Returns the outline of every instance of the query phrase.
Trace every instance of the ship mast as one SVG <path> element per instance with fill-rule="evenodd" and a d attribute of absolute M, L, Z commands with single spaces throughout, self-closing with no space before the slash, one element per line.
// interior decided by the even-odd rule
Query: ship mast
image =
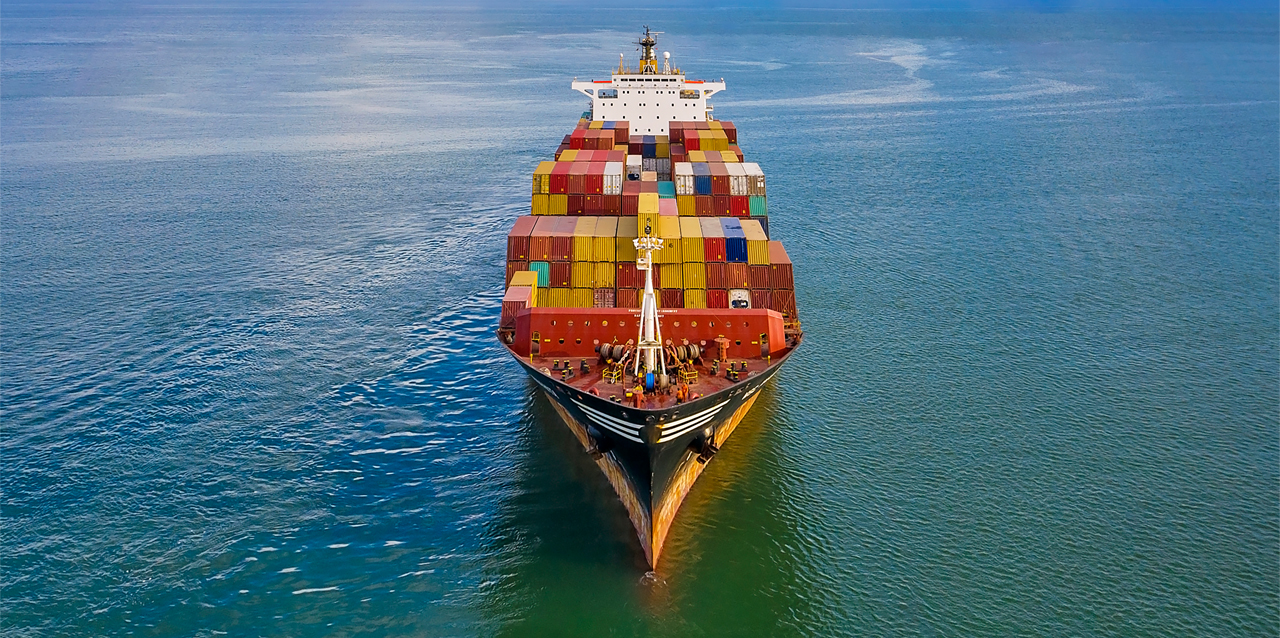
<path fill-rule="evenodd" d="M 657 302 L 652 279 L 652 251 L 661 250 L 664 240 L 652 236 L 652 228 L 646 223 L 643 236 L 633 240 L 637 251 L 637 269 L 645 272 L 645 287 L 641 305 L 641 313 L 638 340 L 638 349 L 644 356 L 646 371 L 658 374 L 665 370 L 665 355 L 663 351 L 657 308 Z M 632 373 L 637 376 L 640 374 L 640 357 L 636 357 Z"/>

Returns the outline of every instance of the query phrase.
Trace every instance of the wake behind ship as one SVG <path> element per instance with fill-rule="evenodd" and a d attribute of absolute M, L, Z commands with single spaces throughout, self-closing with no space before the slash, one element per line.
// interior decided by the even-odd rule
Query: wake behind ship
<path fill-rule="evenodd" d="M 571 87 L 591 98 L 591 106 L 555 152 L 555 161 L 543 161 L 533 173 L 531 215 L 519 217 L 508 236 L 506 280 L 498 338 L 549 398 L 555 409 L 611 483 L 628 512 L 650 566 L 657 565 L 673 517 L 696 479 L 746 414 L 763 388 L 803 340 L 795 300 L 792 265 L 781 242 L 770 239 L 765 178 L 758 164 L 745 162 L 733 123 L 714 120 L 706 98 L 725 89 L 725 83 L 687 79 L 664 52 L 661 67 L 654 53 L 656 42 L 646 26 L 639 65 L 629 69 L 621 59 L 610 80 L 574 81 Z"/>

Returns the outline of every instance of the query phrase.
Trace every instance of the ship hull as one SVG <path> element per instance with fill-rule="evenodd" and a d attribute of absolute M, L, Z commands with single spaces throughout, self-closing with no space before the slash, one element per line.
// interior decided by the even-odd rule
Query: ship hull
<path fill-rule="evenodd" d="M 627 510 L 648 563 L 656 567 L 676 514 L 694 482 L 748 412 L 764 387 L 778 373 L 789 353 L 729 388 L 683 404 L 656 410 L 636 409 L 583 392 L 548 376 L 522 357 L 514 357 L 545 394 L 562 420 L 597 464 Z"/>

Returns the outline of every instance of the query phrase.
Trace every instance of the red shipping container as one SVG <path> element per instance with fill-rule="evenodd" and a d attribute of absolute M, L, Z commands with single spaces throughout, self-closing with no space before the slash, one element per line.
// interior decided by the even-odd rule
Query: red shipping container
<path fill-rule="evenodd" d="M 529 239 L 529 261 L 551 261 L 553 253 L 552 239 L 559 222 L 559 217 L 541 216 L 536 218 L 537 222 L 535 228 L 531 231 Z"/>
<path fill-rule="evenodd" d="M 594 307 L 599 308 L 610 308 L 614 307 L 615 301 L 615 290 L 611 288 L 594 289 Z"/>
<path fill-rule="evenodd" d="M 706 278 L 706 286 L 709 288 L 718 288 L 722 289 L 727 288 L 726 264 L 722 262 L 709 262 L 705 264 Z"/>
<path fill-rule="evenodd" d="M 630 135 L 628 145 L 629 147 L 628 154 L 637 156 L 642 155 L 643 149 L 643 136 L 635 135 Z"/>
<path fill-rule="evenodd" d="M 727 168 L 721 163 L 709 163 L 708 167 L 711 173 L 712 195 L 730 195 L 730 182 Z"/>
<path fill-rule="evenodd" d="M 551 245 L 552 251 L 551 261 L 570 261 L 572 257 L 573 235 L 578 220 L 559 216 L 552 218 L 557 222 L 552 235 L 552 241 Z"/>
<path fill-rule="evenodd" d="M 727 288 L 750 288 L 750 280 L 747 268 L 747 264 L 738 262 L 728 262 L 726 268 Z"/>
<path fill-rule="evenodd" d="M 568 173 L 568 194 L 585 194 L 585 179 L 589 166 L 587 162 L 573 162 Z"/>
<path fill-rule="evenodd" d="M 640 186 L 640 193 L 648 193 L 659 194 L 659 184 L 657 181 L 649 182 L 645 182 L 637 182 Z"/>
<path fill-rule="evenodd" d="M 604 199 L 605 195 L 595 194 L 589 194 L 584 196 L 584 208 L 585 214 L 595 216 L 603 214 Z"/>
<path fill-rule="evenodd" d="M 683 297 L 683 289 L 663 289 L 660 294 L 659 306 L 663 308 L 684 308 Z"/>
<path fill-rule="evenodd" d="M 769 241 L 770 277 L 770 287 L 776 290 L 790 290 L 794 288 L 792 264 L 781 242 L 777 241 Z"/>
<path fill-rule="evenodd" d="M 731 216 L 730 195 L 712 195 L 714 216 L 721 217 L 727 217 Z"/>
<path fill-rule="evenodd" d="M 536 224 L 538 218 L 531 216 L 522 216 L 517 219 L 515 224 L 508 235 L 507 260 L 529 260 L 529 236 Z"/>
<path fill-rule="evenodd" d="M 617 262 L 615 270 L 615 285 L 619 288 L 635 288 L 641 285 L 637 270 L 634 263 L 628 262 Z"/>
<path fill-rule="evenodd" d="M 627 154 L 626 151 L 614 151 L 610 150 L 607 154 L 605 162 L 614 162 L 625 163 L 625 159 Z"/>
<path fill-rule="evenodd" d="M 694 124 L 694 128 L 698 130 L 709 130 L 710 128 L 708 121 L 695 121 Z"/>
<path fill-rule="evenodd" d="M 708 195 L 697 195 L 695 198 L 695 212 L 696 216 L 705 217 L 715 217 L 714 206 L 714 201 L 712 196 Z"/>
<path fill-rule="evenodd" d="M 601 195 L 602 201 L 601 215 L 612 216 L 619 216 L 622 212 L 622 196 L 618 195 Z M 638 206 L 638 197 L 637 199 L 637 208 Z"/>
<path fill-rule="evenodd" d="M 614 135 L 614 145 L 625 144 L 629 143 L 629 126 L 624 122 L 618 122 L 615 124 Z M 620 161 L 611 159 L 610 161 Z"/>
<path fill-rule="evenodd" d="M 730 211 L 732 216 L 737 217 L 748 217 L 750 213 L 749 208 L 749 196 L 730 196 Z"/>
<path fill-rule="evenodd" d="M 573 164 L 569 162 L 557 162 L 550 175 L 549 185 L 551 194 L 568 194 L 568 174 Z"/>
<path fill-rule="evenodd" d="M 682 139 L 686 151 L 695 151 L 700 150 L 700 141 L 695 131 L 685 130 Z"/>
<path fill-rule="evenodd" d="M 726 258 L 725 238 L 704 238 L 704 259 L 708 262 L 724 262 Z"/>
<path fill-rule="evenodd" d="M 573 216 L 580 216 L 585 214 L 585 195 L 579 194 L 571 194 L 567 196 L 568 203 L 567 206 L 567 214 Z"/>
<path fill-rule="evenodd" d="M 569 135 L 570 149 L 582 149 L 585 136 L 585 129 L 576 129 Z"/>
<path fill-rule="evenodd" d="M 706 295 L 707 307 L 719 309 L 728 308 L 729 304 L 728 291 L 724 289 L 706 289 Z"/>
<path fill-rule="evenodd" d="M 781 312 L 786 320 L 790 321 L 794 321 L 797 317 L 796 301 L 794 291 L 788 290 L 774 290 L 772 293 L 772 302 L 771 309 Z"/>
<path fill-rule="evenodd" d="M 683 133 L 685 122 L 681 121 L 673 121 L 668 124 L 669 132 L 669 143 L 674 144 L 681 143 L 683 139 Z"/>
<path fill-rule="evenodd" d="M 638 216 L 638 208 L 639 194 L 638 192 L 634 194 L 625 194 L 620 197 L 622 197 L 621 216 Z"/>
<path fill-rule="evenodd" d="M 722 122 L 722 129 L 725 133 L 729 143 L 732 144 L 737 144 L 737 133 L 736 126 L 730 121 Z"/>
<path fill-rule="evenodd" d="M 748 281 L 752 289 L 766 290 L 770 289 L 770 267 L 763 265 L 749 265 L 747 269 L 748 271 Z"/>
<path fill-rule="evenodd" d="M 533 300 L 531 299 L 533 292 L 530 286 L 517 286 L 509 289 L 505 292 L 501 305 L 500 322 L 500 327 L 514 327 L 517 314 L 529 306 Z"/>
<path fill-rule="evenodd" d="M 509 284 L 514 273 L 521 271 L 528 270 L 528 261 L 508 261 L 506 268 L 506 277 L 504 285 Z"/>
<path fill-rule="evenodd" d="M 571 286 L 572 267 L 572 263 L 567 261 L 557 261 L 550 264 L 549 283 L 549 287 L 557 287 L 566 288 Z"/>
<path fill-rule="evenodd" d="M 639 308 L 639 291 L 634 288 L 619 288 L 616 290 L 615 307 L 622 308 Z"/>

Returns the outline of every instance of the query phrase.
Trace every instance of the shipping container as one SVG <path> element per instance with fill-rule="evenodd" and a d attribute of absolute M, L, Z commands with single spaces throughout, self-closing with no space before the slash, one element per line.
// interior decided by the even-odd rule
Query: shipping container
<path fill-rule="evenodd" d="M 695 214 L 699 217 L 715 217 L 714 202 L 714 198 L 710 195 L 698 195 L 694 197 L 695 201 Z"/>
<path fill-rule="evenodd" d="M 615 307 L 622 308 L 638 308 L 640 295 L 638 290 L 634 288 L 616 288 Z"/>
<path fill-rule="evenodd" d="M 769 240 L 758 221 L 748 218 L 740 220 L 742 230 L 746 239 L 747 263 L 756 266 L 767 266 L 769 262 Z"/>
<path fill-rule="evenodd" d="M 720 153 L 721 160 L 726 166 L 726 167 L 735 163 L 739 162 L 739 157 L 733 150 L 722 150 Z"/>
<path fill-rule="evenodd" d="M 550 175 L 556 164 L 554 161 L 541 161 L 533 173 L 532 186 L 532 194 L 536 195 L 541 194 L 550 194 Z"/>
<path fill-rule="evenodd" d="M 553 194 L 549 196 L 549 208 L 548 215 L 561 216 L 567 215 L 568 207 L 568 196 L 564 194 Z"/>
<path fill-rule="evenodd" d="M 592 162 L 588 163 L 587 173 L 585 174 L 584 193 L 588 195 L 603 195 L 605 162 Z"/>
<path fill-rule="evenodd" d="M 742 164 L 748 178 L 748 195 L 767 196 L 765 178 L 764 173 L 758 164 L 753 162 Z"/>
<path fill-rule="evenodd" d="M 566 196 L 567 197 L 568 207 L 567 214 L 571 216 L 580 216 L 585 214 L 586 195 L 578 194 L 571 194 Z"/>
<path fill-rule="evenodd" d="M 763 217 L 767 216 L 767 204 L 766 197 L 757 195 L 752 195 L 748 197 L 749 203 L 749 210 L 750 216 L 757 217 Z"/>
<path fill-rule="evenodd" d="M 538 284 L 539 273 L 526 269 L 522 269 L 514 272 L 509 279 L 508 286 L 527 286 L 536 291 Z"/>
<path fill-rule="evenodd" d="M 732 215 L 731 200 L 731 196 L 727 195 L 712 195 L 715 216 L 728 217 Z"/>
<path fill-rule="evenodd" d="M 676 199 L 679 216 L 689 216 L 691 217 L 696 215 L 696 201 L 695 196 L 689 195 L 677 195 Z"/>
<path fill-rule="evenodd" d="M 550 195 L 542 194 L 532 194 L 531 209 L 532 215 L 540 216 L 549 214 L 549 201 Z"/>
<path fill-rule="evenodd" d="M 704 240 L 704 258 L 706 262 L 724 262 L 727 256 L 724 231 L 719 219 L 715 218 L 699 219 Z"/>
<path fill-rule="evenodd" d="M 726 164 L 724 168 L 728 174 L 729 190 L 728 194 L 738 196 L 748 196 L 748 179 L 743 165 L 734 163 L 736 164 Z"/>
<path fill-rule="evenodd" d="M 663 240 L 663 247 L 655 256 L 655 262 L 665 264 L 679 264 L 683 262 L 681 239 L 681 219 L 677 216 L 660 216 L 658 220 L 657 237 Z"/>
<path fill-rule="evenodd" d="M 613 308 L 615 303 L 615 290 L 612 288 L 598 288 L 594 290 L 594 302 L 593 306 L 597 308 Z"/>
<path fill-rule="evenodd" d="M 726 270 L 727 288 L 732 289 L 739 288 L 750 289 L 750 282 L 748 265 L 744 263 L 732 262 L 726 263 Z"/>
<path fill-rule="evenodd" d="M 658 270 L 654 272 L 660 273 L 661 279 L 667 288 L 683 288 L 683 263 L 664 263 L 657 266 Z"/>
<path fill-rule="evenodd" d="M 770 279 L 769 287 L 776 290 L 790 290 L 794 288 L 792 264 L 781 242 L 777 241 L 769 241 Z"/>
<path fill-rule="evenodd" d="M 573 234 L 579 219 L 547 217 L 556 222 L 556 226 L 551 233 L 551 261 L 571 261 L 573 250 Z"/>
<path fill-rule="evenodd" d="M 552 237 L 560 219 L 556 217 L 535 217 L 536 223 L 529 236 L 528 250 L 530 260 L 551 261 L 553 253 L 552 242 Z"/>
<path fill-rule="evenodd" d="M 573 262 L 551 262 L 550 269 L 550 287 L 554 288 L 559 287 L 570 287 L 572 284 Z"/>
<path fill-rule="evenodd" d="M 530 260 L 530 241 L 529 236 L 535 228 L 538 219 L 530 216 L 520 216 L 516 221 L 508 235 L 507 260 Z"/>
<path fill-rule="evenodd" d="M 573 234 L 573 242 L 572 261 L 579 262 L 588 262 L 593 261 L 593 248 L 595 229 L 598 218 L 593 216 L 578 217 Z M 764 249 L 767 251 L 767 244 Z"/>
<path fill-rule="evenodd" d="M 537 274 L 537 282 L 538 290 L 542 291 L 546 289 L 550 286 L 550 263 L 546 261 L 533 261 L 529 263 L 529 269 Z M 545 305 L 541 297 L 539 297 L 539 306 Z"/>
<path fill-rule="evenodd" d="M 515 286 L 507 289 L 502 300 L 500 319 L 500 327 L 514 327 L 516 316 L 518 312 L 534 305 L 536 298 L 534 291 L 529 286 Z"/>
<path fill-rule="evenodd" d="M 676 193 L 674 184 L 670 181 L 660 181 L 658 184 L 658 193 L 660 198 L 665 201 L 670 200 L 674 206 L 675 202 Z"/>
<path fill-rule="evenodd" d="M 706 291 L 701 289 L 684 289 L 684 308 L 707 308 L 707 304 Z"/>
<path fill-rule="evenodd" d="M 706 307 L 714 309 L 723 309 L 729 307 L 728 300 L 728 291 L 724 289 L 706 289 Z"/>
<path fill-rule="evenodd" d="M 572 288 L 570 296 L 570 307 L 579 308 L 590 308 L 594 306 L 594 288 Z"/>
<path fill-rule="evenodd" d="M 508 261 L 506 264 L 506 285 L 511 285 L 511 282 L 515 274 L 519 272 L 528 270 L 528 261 Z M 534 282 L 536 285 L 536 273 L 534 273 Z"/>
<path fill-rule="evenodd" d="M 748 281 L 750 286 L 753 290 L 757 289 L 766 290 L 771 288 L 770 283 L 770 267 L 767 265 L 748 265 Z"/>
<path fill-rule="evenodd" d="M 772 300 L 771 309 L 782 313 L 785 321 L 790 322 L 795 321 L 797 317 L 795 294 L 793 290 L 774 290 L 772 293 Z"/>
<path fill-rule="evenodd" d="M 570 166 L 568 173 L 568 188 L 567 193 L 571 195 L 581 195 L 586 194 L 585 186 L 586 186 L 585 178 L 589 168 L 589 164 L 585 162 L 575 161 Z"/>
<path fill-rule="evenodd" d="M 726 272 L 727 264 L 723 262 L 707 262 L 705 265 L 706 281 L 706 288 L 728 288 L 728 280 Z"/>
<path fill-rule="evenodd" d="M 634 264 L 636 257 L 636 250 L 633 242 L 637 237 L 637 217 L 619 217 L 618 221 L 615 247 L 616 251 L 615 260 L 619 262 L 626 262 Z"/>
<path fill-rule="evenodd" d="M 681 257 L 684 262 L 705 262 L 704 244 L 702 236 L 700 220 L 688 217 L 681 217 L 680 222 L 681 246 Z"/>
<path fill-rule="evenodd" d="M 602 194 L 613 196 L 617 196 L 622 194 L 622 186 L 624 178 L 624 174 L 623 163 L 616 161 L 609 161 L 604 166 Z"/>
<path fill-rule="evenodd" d="M 606 262 L 595 262 L 592 264 L 594 268 L 593 285 L 598 288 L 605 287 L 614 287 L 615 283 L 615 263 L 610 261 Z"/>
<path fill-rule="evenodd" d="M 692 165 L 686 162 L 675 163 L 673 173 L 675 190 L 677 196 L 684 195 L 695 195 L 694 176 Z"/>
<path fill-rule="evenodd" d="M 614 217 L 599 217 L 596 222 L 595 231 L 593 235 L 592 252 L 592 261 L 603 262 L 614 262 L 616 253 L 616 240 L 618 219 Z"/>
<path fill-rule="evenodd" d="M 751 300 L 751 307 L 759 309 L 771 309 L 772 305 L 772 292 L 767 289 L 753 289 L 750 294 Z"/>
<path fill-rule="evenodd" d="M 707 288 L 706 267 L 705 263 L 687 262 L 683 264 L 683 272 L 682 287 L 686 289 L 703 289 Z"/>
<path fill-rule="evenodd" d="M 691 163 L 690 165 L 693 172 L 695 195 L 713 195 L 712 191 L 713 187 L 710 166 L 705 163 Z"/>
<path fill-rule="evenodd" d="M 569 173 L 573 166 L 573 162 L 564 161 L 556 163 L 549 176 L 549 190 L 551 194 L 569 194 L 569 189 L 568 183 L 569 177 Z"/>
<path fill-rule="evenodd" d="M 684 308 L 683 297 L 683 290 L 667 288 L 661 291 L 660 296 L 659 307 L 664 308 Z"/>
<path fill-rule="evenodd" d="M 592 288 L 596 287 L 595 276 L 595 263 L 591 262 L 572 262 L 570 285 L 575 288 Z"/>
<path fill-rule="evenodd" d="M 747 263 L 747 253 L 746 238 L 739 220 L 731 217 L 724 217 L 719 220 L 722 226 L 725 238 L 726 250 L 726 261 Z"/>
<path fill-rule="evenodd" d="M 678 207 L 674 198 L 669 199 L 659 199 L 659 215 L 663 216 L 678 217 Z M 666 184 L 670 184 L 670 182 L 662 182 Z"/>
<path fill-rule="evenodd" d="M 567 308 L 572 307 L 571 294 L 572 289 L 567 287 L 553 287 L 548 289 L 549 293 L 548 302 L 548 307 L 561 308 Z"/>

